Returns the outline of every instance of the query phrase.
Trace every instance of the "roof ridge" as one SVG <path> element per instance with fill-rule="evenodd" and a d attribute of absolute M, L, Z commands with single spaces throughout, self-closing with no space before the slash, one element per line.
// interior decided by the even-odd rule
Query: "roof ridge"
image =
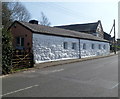
<path fill-rule="evenodd" d="M 64 25 L 56 26 L 55 27 L 67 26 L 71 26 L 80 25 L 84 25 L 93 24 L 97 24 L 101 21 L 99 20 L 96 22 L 91 22 L 87 23 L 75 24 Z"/>
<path fill-rule="evenodd" d="M 84 39 L 88 39 L 102 41 L 108 41 L 106 40 L 105 40 L 99 37 L 94 36 L 90 34 L 88 34 L 84 32 L 80 32 L 66 29 L 62 29 L 57 27 L 46 26 L 38 24 L 32 24 L 28 22 L 24 22 L 16 21 L 18 22 L 24 26 L 28 29 L 32 31 L 33 32 L 40 33 L 44 34 L 42 33 L 52 35 L 66 36 L 69 37 L 67 36 L 71 37 Z"/>

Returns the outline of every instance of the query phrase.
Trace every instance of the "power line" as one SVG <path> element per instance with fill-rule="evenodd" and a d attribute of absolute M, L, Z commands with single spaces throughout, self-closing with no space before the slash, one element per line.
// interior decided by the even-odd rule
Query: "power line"
<path fill-rule="evenodd" d="M 57 13 L 61 11 L 61 13 L 65 14 L 69 16 L 70 16 L 74 15 L 67 12 L 68 13 L 66 13 L 54 5 L 52 5 L 47 3 L 43 3 L 40 5 L 42 5 L 49 8 L 55 8 L 53 9 L 57 11 Z M 72 18 L 74 18 L 73 16 Z M 45 6 L 45 4 L 46 4 L 46 5 Z"/>
<path fill-rule="evenodd" d="M 68 12 L 72 14 L 73 15 L 77 15 L 81 17 L 82 16 L 83 17 L 90 18 L 88 17 L 94 18 L 96 17 L 94 17 L 89 15 L 89 16 L 84 14 L 80 12 L 81 14 L 80 16 L 79 12 L 77 12 L 71 9 L 69 9 L 58 4 L 53 4 L 56 5 L 58 7 L 59 7 Z"/>
<path fill-rule="evenodd" d="M 61 7 L 58 5 L 52 3 L 48 3 L 48 5 L 54 8 L 54 9 L 59 11 L 60 13 L 60 11 L 66 15 L 71 16 L 73 16 L 74 19 L 75 17 L 78 18 L 80 17 L 76 16 L 74 15 L 76 14 L 71 13 L 71 12 L 66 10 L 65 8 Z"/>
<path fill-rule="evenodd" d="M 94 18 L 94 19 L 96 18 L 92 17 L 82 14 L 79 14 L 79 13 L 64 7 L 58 4 L 54 3 L 46 2 L 48 3 L 41 3 L 43 4 L 47 4 L 46 7 L 50 7 L 51 5 L 52 9 L 53 7 L 55 11 L 56 10 L 60 12 L 61 10 L 63 14 L 64 13 L 66 15 L 67 15 L 74 19 L 87 18 L 87 19 Z M 73 17 L 71 17 L 71 16 L 72 16 Z"/>

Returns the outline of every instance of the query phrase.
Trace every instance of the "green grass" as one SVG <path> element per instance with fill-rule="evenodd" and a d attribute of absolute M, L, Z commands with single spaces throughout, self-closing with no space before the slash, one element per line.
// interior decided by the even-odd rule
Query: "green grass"
<path fill-rule="evenodd" d="M 120 48 L 120 46 L 111 46 L 113 47 Z"/>
<path fill-rule="evenodd" d="M 12 69 L 12 73 L 13 73 L 25 70 L 30 69 L 27 67 L 23 67 L 19 68 L 14 68 Z"/>

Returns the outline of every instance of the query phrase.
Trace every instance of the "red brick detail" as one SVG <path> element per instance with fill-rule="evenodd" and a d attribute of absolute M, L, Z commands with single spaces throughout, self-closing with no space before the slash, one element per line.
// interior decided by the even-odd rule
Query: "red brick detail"
<path fill-rule="evenodd" d="M 16 48 L 16 37 L 24 37 L 24 48 L 26 49 L 30 49 L 28 48 L 32 49 L 32 32 L 23 26 L 16 22 L 11 26 L 10 30 L 12 34 L 13 38 L 13 47 Z"/>

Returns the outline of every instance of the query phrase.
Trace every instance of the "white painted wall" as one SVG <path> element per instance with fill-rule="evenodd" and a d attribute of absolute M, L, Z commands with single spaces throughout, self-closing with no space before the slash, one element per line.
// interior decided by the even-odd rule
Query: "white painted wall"
<path fill-rule="evenodd" d="M 39 63 L 48 61 L 52 61 L 66 59 L 79 58 L 79 39 L 73 38 L 62 37 L 46 35 L 38 34 L 33 33 L 33 50 L 35 63 Z M 87 40 L 80 40 L 80 44 L 81 58 L 95 56 L 100 55 L 104 55 L 109 54 L 109 44 L 104 42 L 100 42 Z M 107 46 L 106 49 L 103 49 L 99 50 L 98 48 L 98 44 L 104 45 L 105 44 Z M 68 49 L 64 49 L 63 44 L 64 42 L 68 42 Z M 76 43 L 76 49 L 72 49 L 72 43 Z M 84 49 L 83 51 L 83 43 L 86 43 L 87 44 L 86 48 L 87 46 L 86 50 Z M 91 44 L 94 43 L 95 45 L 95 50 L 91 49 Z"/>
<path fill-rule="evenodd" d="M 95 56 L 104 55 L 108 55 L 110 52 L 110 48 L 109 43 L 96 41 L 88 40 L 80 40 L 80 44 L 81 48 L 80 47 L 81 51 L 81 58 Z M 83 49 L 83 45 L 85 42 L 86 46 L 86 49 Z M 91 45 L 94 44 L 95 48 L 94 46 L 94 49 L 92 49 Z M 101 49 L 99 49 L 99 43 L 101 45 Z M 104 46 L 105 44 L 106 48 L 104 49 L 103 45 Z"/>
<path fill-rule="evenodd" d="M 79 41 L 78 39 L 61 37 L 55 36 L 51 36 L 39 34 L 33 34 L 33 50 L 35 62 L 38 63 L 45 61 L 49 61 L 54 60 L 63 59 L 67 58 L 65 59 L 72 58 L 78 58 L 79 56 Z M 73 47 L 71 46 L 72 44 L 70 43 L 75 42 L 77 43 L 77 47 L 76 50 L 74 50 L 70 47 Z M 64 49 L 63 46 L 63 42 L 68 42 L 68 49 Z"/>

